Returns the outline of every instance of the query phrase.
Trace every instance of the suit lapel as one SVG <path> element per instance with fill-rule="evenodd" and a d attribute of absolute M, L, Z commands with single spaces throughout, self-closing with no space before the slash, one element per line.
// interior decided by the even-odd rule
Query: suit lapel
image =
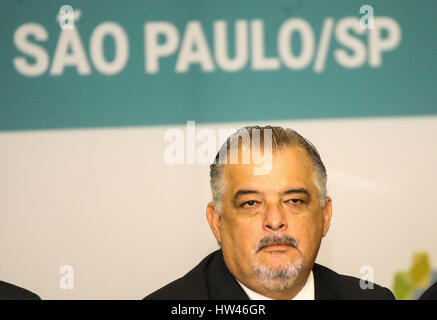
<path fill-rule="evenodd" d="M 314 264 L 313 269 L 315 292 L 315 300 L 333 300 L 341 298 L 339 294 L 334 290 L 335 286 L 329 280 L 329 276 L 327 276 L 321 266 Z"/>
<path fill-rule="evenodd" d="M 215 251 L 215 254 L 211 261 L 206 268 L 206 278 L 208 286 L 209 298 L 213 300 L 249 300 L 249 298 L 230 272 L 226 266 L 221 250 Z M 315 292 L 315 300 L 328 300 L 339 299 L 342 297 L 334 290 L 335 286 L 329 281 L 329 275 L 326 275 L 322 267 L 317 264 L 314 264 L 313 269 Z"/>
<path fill-rule="evenodd" d="M 246 295 L 244 291 L 235 279 L 226 266 L 221 250 L 218 250 L 210 263 L 206 269 L 206 276 L 207 280 L 210 299 L 215 300 L 249 300 L 248 296 Z"/>

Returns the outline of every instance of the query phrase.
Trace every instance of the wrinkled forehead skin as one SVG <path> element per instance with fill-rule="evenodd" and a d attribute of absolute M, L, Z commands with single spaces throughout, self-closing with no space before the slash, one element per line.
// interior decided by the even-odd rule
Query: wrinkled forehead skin
<path fill-rule="evenodd" d="M 271 152 L 271 169 L 263 174 L 259 174 L 255 169 L 264 167 L 266 162 L 256 163 L 252 160 L 252 152 L 249 151 L 250 159 L 249 163 L 242 162 L 242 151 L 244 152 L 240 145 L 239 152 L 239 161 L 235 164 L 227 164 L 223 165 L 223 177 L 226 188 L 224 192 L 228 195 L 232 195 L 236 192 L 238 188 L 251 185 L 259 185 L 267 192 L 277 192 L 288 187 L 303 187 L 310 191 L 314 196 L 318 196 L 314 178 L 315 172 L 315 167 L 310 157 L 302 147 L 298 146 L 285 147 Z M 261 156 L 265 155 L 261 149 Z"/>

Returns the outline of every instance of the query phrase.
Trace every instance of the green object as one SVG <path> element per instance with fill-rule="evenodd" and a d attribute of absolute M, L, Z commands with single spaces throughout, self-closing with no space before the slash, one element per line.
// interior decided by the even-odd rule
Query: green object
<path fill-rule="evenodd" d="M 413 254 L 411 265 L 410 268 L 407 272 L 397 272 L 394 277 L 393 287 L 393 291 L 396 299 L 401 300 L 412 300 L 415 294 L 417 295 L 424 289 L 428 288 L 431 285 L 432 271 L 429 255 L 425 252 L 417 252 Z"/>
<path fill-rule="evenodd" d="M 410 276 L 409 273 L 405 272 L 397 272 L 394 278 L 393 291 L 396 298 L 396 299 L 401 300 L 411 300 L 413 296 L 413 291 L 414 289 L 412 284 L 410 280 Z"/>
<path fill-rule="evenodd" d="M 431 277 L 432 272 L 428 254 L 425 252 L 418 252 L 413 255 L 413 259 L 411 267 L 409 272 L 410 280 L 413 286 L 417 289 L 424 289 L 428 287 L 430 283 Z"/>

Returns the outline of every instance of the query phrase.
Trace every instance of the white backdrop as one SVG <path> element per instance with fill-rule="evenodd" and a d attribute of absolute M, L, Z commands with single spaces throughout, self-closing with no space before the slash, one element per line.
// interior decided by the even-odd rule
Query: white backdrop
<path fill-rule="evenodd" d="M 46 299 L 139 299 L 187 272 L 217 246 L 205 219 L 205 207 L 210 198 L 208 165 L 168 165 L 162 156 L 169 143 L 162 139 L 166 130 L 175 126 L 150 127 L 4 132 L 0 133 L 0 279 L 28 288 Z M 391 287 L 394 271 L 408 269 L 413 251 L 427 251 L 435 269 L 437 262 L 437 248 L 435 244 L 435 227 L 437 223 L 437 207 L 435 198 L 437 175 L 437 117 L 398 118 L 322 120 L 275 122 L 268 123 L 293 128 L 313 142 L 320 152 L 328 171 L 328 191 L 333 199 L 334 211 L 330 232 L 323 242 L 317 261 L 341 273 L 360 276 L 360 265 L 373 265 L 376 283 Z M 63 265 L 71 265 L 74 271 L 74 290 L 62 290 L 59 285 L 61 276 L 58 269 Z M 252 122 L 195 126 L 199 128 L 239 128 Z M 175 128 L 185 129 L 183 125 Z"/>

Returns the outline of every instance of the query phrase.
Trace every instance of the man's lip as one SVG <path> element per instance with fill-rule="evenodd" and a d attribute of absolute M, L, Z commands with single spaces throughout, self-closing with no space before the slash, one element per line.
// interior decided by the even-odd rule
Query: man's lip
<path fill-rule="evenodd" d="M 293 246 L 289 245 L 290 244 L 271 244 L 266 246 L 265 245 L 262 249 L 279 250 L 283 250 Z"/>

